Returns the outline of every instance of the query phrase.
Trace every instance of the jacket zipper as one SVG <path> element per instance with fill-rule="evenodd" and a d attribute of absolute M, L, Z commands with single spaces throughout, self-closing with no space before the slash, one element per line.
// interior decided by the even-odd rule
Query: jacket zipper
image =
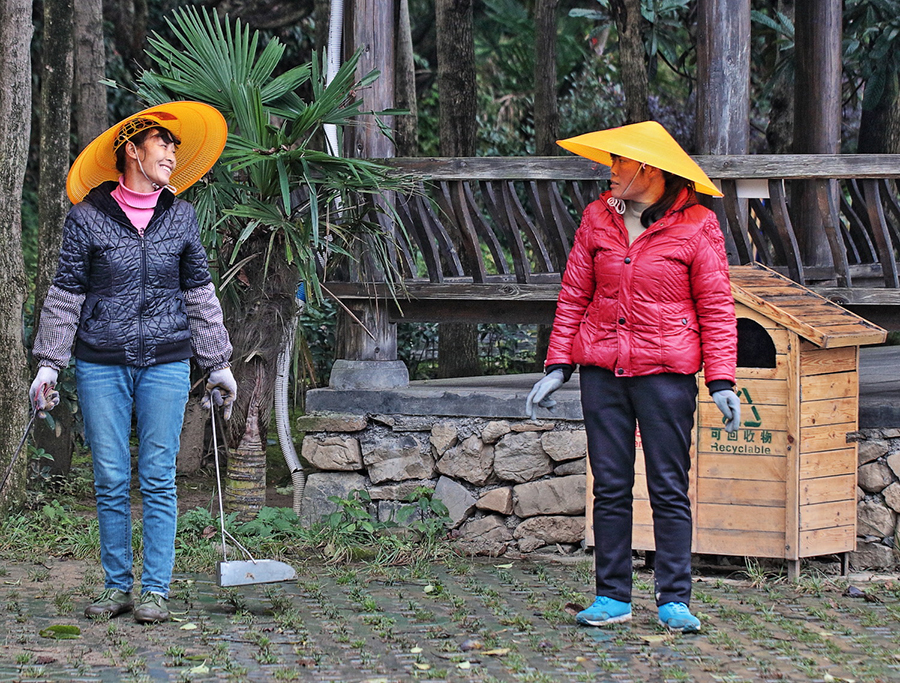
<path fill-rule="evenodd" d="M 143 233 L 140 233 L 141 253 L 141 276 L 140 295 L 138 315 L 138 329 L 139 335 L 138 340 L 139 344 L 138 349 L 138 364 L 143 363 L 144 359 L 144 324 L 143 324 L 146 295 L 147 266 L 146 249 L 146 241 Z"/>

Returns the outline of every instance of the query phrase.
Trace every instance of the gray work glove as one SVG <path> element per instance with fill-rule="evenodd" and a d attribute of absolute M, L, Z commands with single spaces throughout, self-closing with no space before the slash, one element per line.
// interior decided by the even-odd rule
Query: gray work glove
<path fill-rule="evenodd" d="M 231 415 L 237 391 L 237 383 L 230 368 L 226 367 L 211 372 L 206 384 L 206 393 L 200 404 L 205 409 L 210 409 L 211 402 L 223 407 L 223 416 L 227 421 Z"/>
<path fill-rule="evenodd" d="M 555 369 L 536 382 L 527 397 L 526 402 L 526 413 L 532 420 L 536 420 L 536 410 L 537 406 L 545 408 L 549 408 L 556 405 L 556 401 L 548 397 L 563 385 L 565 380 L 563 370 L 559 369 Z"/>
<path fill-rule="evenodd" d="M 58 371 L 51 367 L 47 366 L 40 366 L 34 380 L 30 387 L 29 394 L 32 405 L 37 412 L 38 417 L 42 418 L 46 417 L 46 412 L 51 410 L 60 402 L 59 392 L 54 389 L 58 378 Z"/>
<path fill-rule="evenodd" d="M 732 390 L 721 390 L 711 394 L 716 405 L 723 414 L 726 432 L 734 432 L 740 425 L 740 400 L 736 393 Z"/>

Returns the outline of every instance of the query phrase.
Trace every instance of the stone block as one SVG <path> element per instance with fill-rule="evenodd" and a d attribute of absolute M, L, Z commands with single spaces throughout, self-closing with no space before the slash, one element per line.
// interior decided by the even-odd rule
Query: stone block
<path fill-rule="evenodd" d="M 896 561 L 896 556 L 894 551 L 891 547 L 878 543 L 865 543 L 859 542 L 855 551 L 851 552 L 849 557 L 850 563 L 854 570 L 893 568 Z"/>
<path fill-rule="evenodd" d="M 859 502 L 865 498 L 866 497 L 866 493 L 857 485 L 856 489 L 857 497 L 857 502 Z"/>
<path fill-rule="evenodd" d="M 430 432 L 434 423 L 434 419 L 432 416 L 398 415 L 375 414 L 370 417 L 373 421 L 389 427 L 395 432 Z"/>
<path fill-rule="evenodd" d="M 353 490 L 364 490 L 366 486 L 366 477 L 361 474 L 346 472 L 320 472 L 308 474 L 303 495 L 300 519 L 305 526 L 319 521 L 323 516 L 336 511 L 339 507 L 328 499 L 333 496 L 347 500 Z"/>
<path fill-rule="evenodd" d="M 479 437 L 472 435 L 459 444 L 447 450 L 437 464 L 437 470 L 442 474 L 466 481 L 477 486 L 483 486 L 490 478 L 493 472 L 494 446 L 485 445 Z"/>
<path fill-rule="evenodd" d="M 543 515 L 572 515 L 585 514 L 585 496 L 586 478 L 577 474 L 566 477 L 562 477 L 521 484 L 513 488 L 514 502 L 514 512 L 517 516 L 525 518 Z"/>
<path fill-rule="evenodd" d="M 525 422 L 518 422 L 511 424 L 510 428 L 512 432 L 522 433 L 535 432 L 544 432 L 553 430 L 556 425 L 554 422 L 534 421 L 529 421 Z"/>
<path fill-rule="evenodd" d="M 456 425 L 451 422 L 441 422 L 434 425 L 431 429 L 430 438 L 430 442 L 434 450 L 436 457 L 440 457 L 450 448 L 456 445 L 458 441 L 458 434 Z"/>
<path fill-rule="evenodd" d="M 492 421 L 487 423 L 482 430 L 481 438 L 484 443 L 489 444 L 494 444 L 511 431 L 510 424 L 508 421 L 502 420 L 504 421 Z"/>
<path fill-rule="evenodd" d="M 889 449 L 888 442 L 881 440 L 866 440 L 858 443 L 858 465 L 863 465 L 883 456 L 888 453 Z"/>
<path fill-rule="evenodd" d="M 857 534 L 861 536 L 872 535 L 882 538 L 886 536 L 892 536 L 895 532 L 897 514 L 892 510 L 879 498 L 867 498 L 857 504 Z"/>
<path fill-rule="evenodd" d="M 513 511 L 513 489 L 510 487 L 500 487 L 489 491 L 481 495 L 476 502 L 476 508 L 496 512 L 502 515 L 510 515 Z"/>
<path fill-rule="evenodd" d="M 368 423 L 365 415 L 323 412 L 324 413 L 312 413 L 298 417 L 295 422 L 296 429 L 301 432 L 351 432 L 360 431 L 366 428 Z"/>
<path fill-rule="evenodd" d="M 392 500 L 399 501 L 404 499 L 417 488 L 422 487 L 426 487 L 434 489 L 437 479 L 425 479 L 423 480 L 407 480 L 392 484 L 386 484 L 370 487 L 369 493 L 372 500 Z"/>
<path fill-rule="evenodd" d="M 581 458 L 583 459 L 569 461 L 555 467 L 554 470 L 554 475 L 559 477 L 576 474 L 585 475 L 587 470 L 587 458 Z"/>
<path fill-rule="evenodd" d="M 890 428 L 888 429 L 883 429 L 882 432 L 883 437 L 887 439 L 893 439 L 900 438 L 900 429 L 894 428 Z"/>
<path fill-rule="evenodd" d="M 587 457 L 587 443 L 586 432 L 582 430 L 572 430 L 570 431 L 555 431 L 542 434 L 541 439 L 542 447 L 549 457 L 556 462 L 562 462 Z"/>
<path fill-rule="evenodd" d="M 501 518 L 495 515 L 489 515 L 484 517 L 466 522 L 460 529 L 457 545 L 464 552 L 471 555 L 478 555 L 497 556 L 503 554 L 513 540 L 512 535 Z"/>
<path fill-rule="evenodd" d="M 525 433 L 511 433 L 503 437 L 494 448 L 494 470 L 498 477 L 504 480 L 523 483 L 537 479 L 553 471 L 550 459 L 544 451 L 542 446 L 539 433 Z"/>
<path fill-rule="evenodd" d="M 559 543 L 578 543 L 584 538 L 584 517 L 546 516 L 528 518 L 514 529 L 513 535 L 519 542 L 519 548 L 524 552 L 529 552 L 544 545 Z"/>
<path fill-rule="evenodd" d="M 372 391 L 402 388 L 409 386 L 409 373 L 403 361 L 359 361 L 339 359 L 334 362 L 329 380 L 329 387 L 338 390 L 363 390 Z"/>
<path fill-rule="evenodd" d="M 883 461 L 876 460 L 861 466 L 858 470 L 858 485 L 865 491 L 869 493 L 878 493 L 894 482 L 894 476 L 890 467 Z"/>
<path fill-rule="evenodd" d="M 885 458 L 885 461 L 892 471 L 896 477 L 900 478 L 900 452 L 896 453 L 893 453 Z"/>
<path fill-rule="evenodd" d="M 469 517 L 474 510 L 476 501 L 473 495 L 461 484 L 446 476 L 441 476 L 438 480 L 433 497 L 442 501 L 447 508 L 451 523 L 451 528 L 457 528 Z"/>
<path fill-rule="evenodd" d="M 359 443 L 356 438 L 347 436 L 330 436 L 322 438 L 318 436 L 306 436 L 303 440 L 301 449 L 302 457 L 313 466 L 319 469 L 329 471 L 354 471 L 363 469 L 363 462 Z"/>
<path fill-rule="evenodd" d="M 900 512 L 900 483 L 894 482 L 881 491 L 884 498 L 886 505 L 895 512 Z"/>
<path fill-rule="evenodd" d="M 430 446 L 425 447 L 414 434 L 394 435 L 387 436 L 373 435 L 362 443 L 363 462 L 368 469 L 369 478 L 376 484 L 386 481 L 400 481 L 410 479 L 430 479 L 434 473 L 434 460 L 430 452 Z"/>

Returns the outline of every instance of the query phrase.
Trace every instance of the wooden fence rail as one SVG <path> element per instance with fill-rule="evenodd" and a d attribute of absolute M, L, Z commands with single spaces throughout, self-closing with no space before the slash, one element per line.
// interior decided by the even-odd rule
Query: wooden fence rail
<path fill-rule="evenodd" d="M 418 158 L 385 160 L 397 169 L 423 178 L 419 193 L 395 199 L 403 229 L 399 231 L 398 264 L 406 290 L 397 304 L 389 304 L 394 319 L 483 322 L 549 322 L 581 211 L 599 195 L 609 168 L 578 157 L 550 158 Z M 724 198 L 701 198 L 720 218 L 730 262 L 736 265 L 757 261 L 849 307 L 900 306 L 900 285 L 897 262 L 900 251 L 900 155 L 752 155 L 694 157 L 723 190 Z M 356 282 L 330 280 L 325 285 L 342 299 L 375 298 L 389 303 L 396 293 L 376 282 Z"/>

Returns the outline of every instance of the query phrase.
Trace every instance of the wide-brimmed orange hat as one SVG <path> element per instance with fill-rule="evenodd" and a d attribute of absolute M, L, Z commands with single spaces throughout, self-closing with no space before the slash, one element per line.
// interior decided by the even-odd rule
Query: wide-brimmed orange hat
<path fill-rule="evenodd" d="M 193 101 L 176 101 L 150 107 L 127 118 L 108 129 L 89 144 L 76 159 L 69 171 L 66 185 L 67 193 L 73 204 L 80 202 L 90 190 L 105 181 L 118 179 L 121 174 L 116 168 L 115 150 L 135 134 L 149 127 L 164 127 L 181 141 L 176 153 L 177 165 L 169 181 L 177 194 L 188 188 L 209 171 L 221 154 L 227 138 L 227 124 L 219 111 L 210 105 Z"/>
<path fill-rule="evenodd" d="M 611 155 L 624 157 L 653 166 L 691 180 L 698 192 L 715 196 L 724 195 L 685 151 L 680 146 L 660 123 L 653 121 L 647 121 L 615 128 L 598 131 L 558 141 L 558 145 L 576 154 L 608 166 L 612 165 Z"/>

